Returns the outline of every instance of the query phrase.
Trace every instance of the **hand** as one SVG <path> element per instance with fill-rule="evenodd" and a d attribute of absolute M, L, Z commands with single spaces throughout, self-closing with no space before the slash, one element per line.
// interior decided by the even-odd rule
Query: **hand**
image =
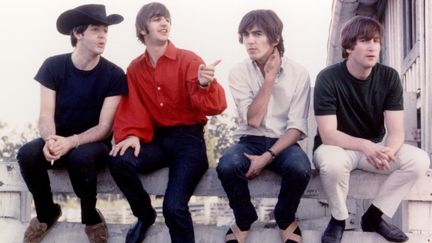
<path fill-rule="evenodd" d="M 199 84 L 202 86 L 207 86 L 214 78 L 215 67 L 222 61 L 219 59 L 213 63 L 207 66 L 206 66 L 203 64 L 200 65 L 198 71 L 198 76 Z"/>
<path fill-rule="evenodd" d="M 135 157 L 138 157 L 140 150 L 140 142 L 138 137 L 134 136 L 129 136 L 129 137 L 125 139 L 119 143 L 114 146 L 113 147 L 109 154 L 110 155 L 114 157 L 118 154 L 122 156 L 129 147 L 133 148 Z"/>
<path fill-rule="evenodd" d="M 381 153 L 386 155 L 389 161 L 389 162 L 397 160 L 396 159 L 395 154 L 397 153 L 391 148 L 387 146 L 386 146 L 380 151 Z"/>
<path fill-rule="evenodd" d="M 367 159 L 368 162 L 373 165 L 376 169 L 381 170 L 388 170 L 390 167 L 389 162 L 395 159 L 391 149 L 367 140 L 367 141 L 364 142 L 362 151 L 365 155 Z"/>
<path fill-rule="evenodd" d="M 246 178 L 251 179 L 252 179 L 258 176 L 269 162 L 270 162 L 271 158 L 271 155 L 268 153 L 266 152 L 259 156 L 255 155 L 250 155 L 246 153 L 243 154 L 249 159 L 251 163 L 249 168 L 246 174 L 245 173 Z"/>
<path fill-rule="evenodd" d="M 272 53 L 268 59 L 264 66 L 264 71 L 266 80 L 270 81 L 274 81 L 280 69 L 281 65 L 281 57 L 279 52 L 277 48 L 275 47 Z"/>
<path fill-rule="evenodd" d="M 77 142 L 76 140 L 76 136 L 62 137 L 64 136 L 55 135 L 51 135 L 47 137 L 47 141 L 49 140 L 53 140 L 54 142 L 53 143 L 49 142 L 48 144 L 48 148 L 51 154 L 55 155 L 56 159 L 54 160 L 59 159 L 59 158 L 67 153 L 76 146 Z"/>
<path fill-rule="evenodd" d="M 43 153 L 46 160 L 50 162 L 58 159 L 61 158 L 55 155 L 55 154 L 51 152 L 50 147 L 52 147 L 55 141 L 53 140 L 55 139 L 47 139 L 45 144 L 43 148 Z"/>

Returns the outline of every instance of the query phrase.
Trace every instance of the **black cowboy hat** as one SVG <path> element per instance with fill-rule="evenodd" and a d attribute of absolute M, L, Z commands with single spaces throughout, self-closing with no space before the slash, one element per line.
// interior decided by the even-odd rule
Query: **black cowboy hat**
<path fill-rule="evenodd" d="M 57 30 L 61 33 L 67 35 L 71 34 L 72 29 L 78 26 L 92 24 L 104 25 L 108 25 L 117 24 L 123 21 L 123 17 L 117 14 L 113 14 L 108 16 L 106 14 L 105 6 L 97 4 L 89 4 L 85 5 L 82 5 L 72 9 L 66 11 L 59 16 L 57 20 Z"/>

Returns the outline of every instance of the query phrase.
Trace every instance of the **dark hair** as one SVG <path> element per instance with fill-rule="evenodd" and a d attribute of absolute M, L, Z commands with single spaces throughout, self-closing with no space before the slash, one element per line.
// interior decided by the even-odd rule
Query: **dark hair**
<path fill-rule="evenodd" d="M 76 47 L 77 41 L 76 36 L 75 38 L 74 33 L 79 34 L 81 34 L 85 32 L 89 25 L 82 25 L 80 26 L 74 27 L 71 32 L 70 35 L 71 45 L 74 47 Z"/>
<path fill-rule="evenodd" d="M 243 35 L 249 30 L 255 26 L 263 30 L 269 41 L 272 44 L 278 43 L 276 47 L 277 47 L 279 51 L 281 56 L 283 56 L 284 50 L 283 38 L 282 36 L 283 24 L 279 17 L 278 17 L 274 11 L 270 10 L 259 9 L 257 10 L 253 10 L 247 13 L 242 19 L 238 27 L 239 41 L 243 45 Z"/>
<path fill-rule="evenodd" d="M 166 18 L 170 18 L 170 13 L 166 6 L 160 3 L 156 2 L 152 2 L 143 6 L 139 11 L 136 17 L 135 28 L 136 26 L 136 35 L 139 40 L 143 43 L 145 44 L 144 40 L 144 36 L 140 33 L 143 30 L 147 32 L 148 32 L 148 24 L 150 21 L 152 17 L 156 17 L 161 16 Z"/>
<path fill-rule="evenodd" d="M 370 17 L 362 16 L 355 16 L 346 22 L 342 28 L 341 34 L 342 57 L 346 59 L 349 55 L 346 50 L 352 50 L 356 44 L 358 39 L 365 39 L 370 40 L 374 38 L 378 35 L 380 39 L 380 44 L 383 45 L 384 31 L 382 25 L 376 20 Z"/>

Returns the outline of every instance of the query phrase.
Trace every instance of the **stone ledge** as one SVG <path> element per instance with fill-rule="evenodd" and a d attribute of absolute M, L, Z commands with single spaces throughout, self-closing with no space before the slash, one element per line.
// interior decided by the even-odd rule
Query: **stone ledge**
<path fill-rule="evenodd" d="M 372 199 L 376 194 L 380 185 L 384 182 L 388 176 L 356 170 L 351 173 L 349 196 L 350 198 L 361 199 Z M 249 186 L 252 197 L 269 198 L 273 198 L 277 197 L 280 187 L 280 176 L 270 171 L 265 170 L 258 178 L 250 181 Z M 27 191 L 27 188 L 23 181 L 19 171 L 19 165 L 15 162 L 0 162 L 0 192 L 16 192 Z M 197 196 L 226 196 L 214 168 L 210 168 L 206 173 L 193 194 Z M 158 171 L 145 175 L 141 175 L 141 181 L 148 192 L 152 195 L 164 195 L 167 183 L 169 169 L 165 168 Z M 422 178 L 413 188 L 405 199 L 419 201 L 432 201 L 432 169 L 430 169 L 425 177 Z M 65 170 L 51 170 L 49 173 L 53 192 L 61 192 L 72 193 L 73 191 L 69 178 Z M 98 174 L 98 193 L 121 193 L 106 168 Z M 318 172 L 314 170 L 314 174 L 307 188 L 303 198 L 314 198 L 325 199 L 326 197 L 322 189 L 319 177 Z"/>

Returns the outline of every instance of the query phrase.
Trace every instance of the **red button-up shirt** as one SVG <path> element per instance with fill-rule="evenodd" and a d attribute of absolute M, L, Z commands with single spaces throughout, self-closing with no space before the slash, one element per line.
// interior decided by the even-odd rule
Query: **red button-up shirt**
<path fill-rule="evenodd" d="M 115 142 L 117 143 L 131 135 L 139 137 L 141 141 L 148 142 L 152 141 L 154 128 L 186 125 L 203 124 L 207 122 L 207 115 L 216 115 L 221 113 L 227 106 L 224 90 L 217 81 L 213 80 L 207 88 L 200 88 L 197 76 L 199 65 L 204 63 L 202 59 L 191 51 L 178 49 L 170 41 L 164 53 L 157 62 L 156 67 L 152 66 L 147 51 L 132 61 L 127 70 L 128 94 L 122 98 L 117 111 L 113 126 Z"/>

